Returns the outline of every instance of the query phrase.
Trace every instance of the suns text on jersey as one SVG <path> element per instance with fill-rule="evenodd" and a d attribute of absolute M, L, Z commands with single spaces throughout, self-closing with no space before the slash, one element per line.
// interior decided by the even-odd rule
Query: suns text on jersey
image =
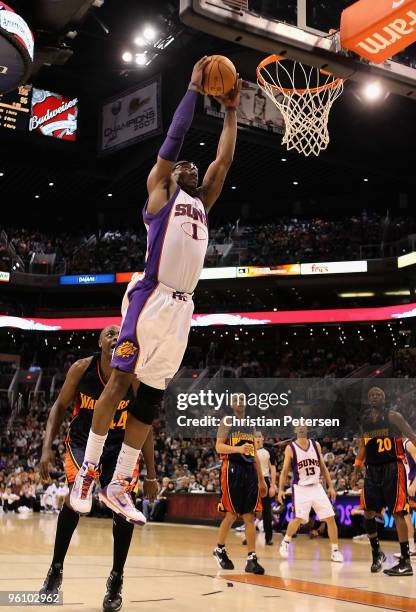
<path fill-rule="evenodd" d="M 208 227 L 208 223 L 207 218 L 205 213 L 196 207 L 191 204 L 177 203 L 175 206 L 175 216 L 187 216 L 195 221 L 199 221 Z"/>

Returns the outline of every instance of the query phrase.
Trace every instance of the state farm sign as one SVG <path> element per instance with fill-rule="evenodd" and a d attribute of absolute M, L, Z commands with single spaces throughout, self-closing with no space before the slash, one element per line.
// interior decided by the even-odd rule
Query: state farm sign
<path fill-rule="evenodd" d="M 341 19 L 341 44 L 343 48 L 353 51 L 362 57 L 376 64 L 381 63 L 395 55 L 416 41 L 416 0 L 360 0 L 343 11 Z"/>

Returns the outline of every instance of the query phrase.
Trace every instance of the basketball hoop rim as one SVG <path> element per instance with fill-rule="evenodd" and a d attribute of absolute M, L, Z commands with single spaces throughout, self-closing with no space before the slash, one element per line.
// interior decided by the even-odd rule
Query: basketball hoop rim
<path fill-rule="evenodd" d="M 306 93 L 313 94 L 336 88 L 344 83 L 344 79 L 334 77 L 334 80 L 314 88 L 301 89 L 291 88 L 282 88 L 265 80 L 261 73 L 262 69 L 273 63 L 279 63 L 289 59 L 282 56 L 272 54 L 261 61 L 257 67 L 256 72 L 258 81 L 262 86 L 287 95 L 295 94 L 302 95 Z M 320 69 L 320 73 L 328 75 L 332 75 L 333 73 Z"/>

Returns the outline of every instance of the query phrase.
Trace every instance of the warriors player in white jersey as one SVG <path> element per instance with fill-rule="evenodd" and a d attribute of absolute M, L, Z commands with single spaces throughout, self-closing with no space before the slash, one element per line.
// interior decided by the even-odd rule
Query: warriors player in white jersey
<path fill-rule="evenodd" d="M 334 502 L 336 498 L 336 493 L 328 470 L 324 462 L 319 443 L 308 438 L 307 427 L 296 427 L 295 431 L 297 438 L 286 447 L 283 467 L 280 475 L 278 501 L 282 504 L 285 496 L 285 487 L 290 468 L 293 473 L 292 502 L 294 518 L 289 522 L 286 533 L 280 547 L 280 555 L 284 558 L 288 558 L 291 540 L 301 525 L 308 522 L 311 509 L 315 511 L 321 521 L 326 521 L 328 529 L 328 534 L 331 544 L 331 560 L 335 562 L 344 562 L 343 556 L 338 547 L 338 531 L 334 516 L 334 512 L 330 499 Z M 322 474 L 326 481 L 328 490 L 328 496 L 320 481 Z"/>
<path fill-rule="evenodd" d="M 145 274 L 142 280 L 134 277 L 128 287 L 122 305 L 123 322 L 118 341 L 113 353 L 111 377 L 96 404 L 83 464 L 77 476 L 71 495 L 71 506 L 81 514 L 90 512 L 93 480 L 115 409 L 131 384 L 137 389 L 135 401 L 130 404 L 124 440 L 112 481 L 100 493 L 101 500 L 112 510 L 132 523 L 145 524 L 144 516 L 134 507 L 130 494 L 130 483 L 140 451 L 147 437 L 168 381 L 175 375 L 180 366 L 187 344 L 193 310 L 192 295 L 199 279 L 208 245 L 208 228 L 207 213 L 219 197 L 234 154 L 237 132 L 236 110 L 240 100 L 241 81 L 237 80 L 234 89 L 220 101 L 226 106 L 224 124 L 215 159 L 208 168 L 201 185 L 198 188 L 198 170 L 194 163 L 178 160 L 184 138 L 192 123 L 196 102 L 201 89 L 204 69 L 210 59 L 203 57 L 194 67 L 188 89 L 176 111 L 166 137 L 147 180 L 148 198 L 142 215 L 148 234 Z"/>

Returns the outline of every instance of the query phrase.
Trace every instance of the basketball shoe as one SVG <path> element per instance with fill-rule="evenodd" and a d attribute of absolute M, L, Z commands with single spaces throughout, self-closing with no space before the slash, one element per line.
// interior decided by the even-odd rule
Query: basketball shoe
<path fill-rule="evenodd" d="M 94 481 L 100 477 L 99 470 L 97 465 L 92 463 L 83 462 L 83 463 L 77 475 L 70 494 L 70 503 L 74 511 L 75 511 L 82 515 L 87 514 L 91 511 L 92 503 L 92 492 Z"/>
<path fill-rule="evenodd" d="M 258 574 L 259 575 L 263 575 L 265 572 L 264 568 L 258 563 L 257 555 L 254 553 L 252 553 L 248 555 L 247 561 L 245 569 L 245 572 L 250 573 Z"/>
<path fill-rule="evenodd" d="M 344 558 L 342 552 L 338 549 L 334 550 L 333 550 L 331 554 L 331 561 L 335 562 L 342 563 L 344 562 Z"/>
<path fill-rule="evenodd" d="M 63 578 L 63 567 L 61 563 L 56 563 L 51 565 L 49 569 L 46 577 L 42 587 L 39 592 L 40 595 L 57 595 L 61 586 Z"/>
<path fill-rule="evenodd" d="M 401 558 L 398 564 L 388 569 L 384 569 L 384 574 L 390 576 L 413 576 L 413 572 L 411 564 L 410 559 Z"/>
<path fill-rule="evenodd" d="M 373 562 L 371 566 L 371 573 L 376 573 L 380 572 L 382 568 L 382 564 L 386 561 L 386 557 L 384 553 L 380 550 L 376 553 L 373 553 Z"/>
<path fill-rule="evenodd" d="M 103 602 L 103 612 L 116 612 L 120 610 L 122 606 L 122 597 L 123 575 L 117 572 L 112 571 L 107 581 L 106 586 L 107 590 Z"/>
<path fill-rule="evenodd" d="M 218 547 L 218 546 L 214 549 L 213 554 L 214 558 L 215 557 L 220 568 L 227 570 L 233 570 L 234 566 L 233 562 L 229 559 L 227 552 L 226 553 L 225 547 Z"/>
<path fill-rule="evenodd" d="M 280 556 L 285 559 L 287 559 L 289 557 L 290 547 L 290 542 L 285 539 L 287 538 L 283 538 L 279 550 Z"/>
<path fill-rule="evenodd" d="M 114 512 L 129 522 L 142 526 L 146 524 L 146 518 L 140 511 L 136 509 L 131 496 L 131 492 L 135 485 L 136 481 L 129 478 L 119 478 L 114 480 L 99 492 L 99 499 L 109 508 Z"/>

